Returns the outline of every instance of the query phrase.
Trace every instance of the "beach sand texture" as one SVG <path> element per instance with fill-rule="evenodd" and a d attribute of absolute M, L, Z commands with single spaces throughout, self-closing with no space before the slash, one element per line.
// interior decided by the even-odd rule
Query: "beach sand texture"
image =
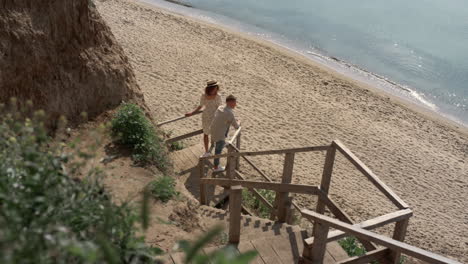
<path fill-rule="evenodd" d="M 411 244 L 468 263 L 468 135 L 465 131 L 432 119 L 407 107 L 390 96 L 350 80 L 286 50 L 224 29 L 129 0 L 98 0 L 95 4 L 129 57 L 149 108 L 158 121 L 170 119 L 192 110 L 197 104 L 205 83 L 208 79 L 215 79 L 222 83 L 221 95 L 235 94 L 238 98 L 237 114 L 244 128 L 242 145 L 244 150 L 261 150 L 329 144 L 333 139 L 340 139 L 414 210 L 406 242 Z M 357 222 L 396 210 L 344 157 L 338 155 L 331 187 L 332 196 Z M 325 153 L 297 154 L 293 179 L 293 183 L 319 184 Z M 277 180 L 281 176 L 283 157 L 274 155 L 272 158 L 255 157 L 254 161 L 269 175 Z M 166 127 L 177 135 L 191 131 L 200 126 L 200 116 Z M 310 206 L 310 198 L 301 196 L 296 199 L 303 206 Z"/>

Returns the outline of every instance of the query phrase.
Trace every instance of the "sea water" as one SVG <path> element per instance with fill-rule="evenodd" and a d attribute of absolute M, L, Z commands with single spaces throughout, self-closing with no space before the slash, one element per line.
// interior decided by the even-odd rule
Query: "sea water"
<path fill-rule="evenodd" d="M 398 0 L 385 1 L 381 0 L 294 0 L 285 1 L 272 0 L 183 0 L 194 7 L 185 11 L 202 19 L 230 26 L 280 44 L 326 64 L 345 74 L 351 74 L 359 80 L 369 81 L 386 90 L 408 99 L 463 125 L 468 126 L 468 2 L 464 0 L 416 0 L 412 1 Z M 146 1 L 161 4 L 159 0 L 144 0 Z"/>

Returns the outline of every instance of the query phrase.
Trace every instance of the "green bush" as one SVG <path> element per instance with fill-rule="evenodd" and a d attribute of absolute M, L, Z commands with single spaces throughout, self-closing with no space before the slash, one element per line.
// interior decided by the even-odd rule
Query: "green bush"
<path fill-rule="evenodd" d="M 271 210 L 258 199 L 249 191 L 247 190 L 243 190 L 242 195 L 242 200 L 244 204 L 245 204 L 247 208 L 252 210 L 260 217 L 265 218 L 269 218 L 271 213 Z M 258 192 L 268 201 L 272 204 L 274 203 L 275 198 L 276 194 L 274 191 L 262 189 L 259 189 Z"/>
<path fill-rule="evenodd" d="M 169 176 L 164 176 L 156 180 L 152 181 L 149 185 L 149 189 L 152 195 L 157 199 L 163 201 L 161 202 L 166 202 L 168 201 L 179 194 L 175 189 L 175 182 L 173 178 Z"/>
<path fill-rule="evenodd" d="M 350 257 L 359 256 L 366 254 L 366 250 L 363 246 L 356 238 L 357 237 L 350 236 L 352 237 L 347 237 L 338 241 L 340 245 Z M 405 262 L 406 258 L 405 256 L 401 256 L 399 262 L 401 264 Z M 373 264 L 377 264 L 379 262 L 374 261 L 370 262 Z"/>
<path fill-rule="evenodd" d="M 93 154 L 82 150 L 71 149 L 50 139 L 43 125 L 46 115 L 42 112 L 37 112 L 30 118 L 25 118 L 15 109 L 5 112 L 3 107 L 0 111 L 0 264 L 27 263 L 153 263 L 152 256 L 159 250 L 145 246 L 143 238 L 136 236 L 136 223 L 138 218 L 128 204 L 116 205 L 98 181 L 101 171 L 94 169 L 84 170 L 86 162 Z"/>
<path fill-rule="evenodd" d="M 170 144 L 170 149 L 171 151 L 175 151 L 184 149 L 185 146 L 184 146 L 183 142 L 177 141 Z"/>
<path fill-rule="evenodd" d="M 338 241 L 340 245 L 350 257 L 357 256 L 361 256 L 365 254 L 366 252 L 365 248 L 359 243 L 355 237 L 347 237 Z"/>
<path fill-rule="evenodd" d="M 167 170 L 168 161 L 163 141 L 159 134 L 149 120 L 145 117 L 144 113 L 140 107 L 134 104 L 127 103 L 121 106 L 111 122 L 111 128 L 112 134 L 117 143 L 128 146 L 133 149 L 133 157 L 134 161 L 140 164 L 153 164 L 163 171 Z"/>

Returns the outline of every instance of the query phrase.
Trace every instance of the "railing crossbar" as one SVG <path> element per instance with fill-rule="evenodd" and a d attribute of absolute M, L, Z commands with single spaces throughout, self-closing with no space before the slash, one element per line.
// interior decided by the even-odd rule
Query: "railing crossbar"
<path fill-rule="evenodd" d="M 460 262 L 447 258 L 399 241 L 387 237 L 382 235 L 371 232 L 362 228 L 351 225 L 321 214 L 306 209 L 301 211 L 301 214 L 306 218 L 317 223 L 321 223 L 326 226 L 332 227 L 345 232 L 348 234 L 353 235 L 359 238 L 376 243 L 391 249 L 430 263 L 439 264 L 461 264 Z"/>
<path fill-rule="evenodd" d="M 224 186 L 234 186 L 239 185 L 246 188 L 265 189 L 274 191 L 279 192 L 289 192 L 303 194 L 318 195 L 320 191 L 318 187 L 319 186 L 293 184 L 279 183 L 268 182 L 252 181 L 237 180 L 225 179 L 201 178 L 200 181 L 202 184 L 206 184 Z"/>
<path fill-rule="evenodd" d="M 270 150 L 265 151 L 243 152 L 235 152 L 224 154 L 214 155 L 207 157 L 203 157 L 200 159 L 212 159 L 219 158 L 245 156 L 256 156 L 267 155 L 282 154 L 291 153 L 306 152 L 321 151 L 325 151 L 331 146 L 315 146 L 311 147 L 295 148 L 288 149 L 284 149 Z"/>
<path fill-rule="evenodd" d="M 336 147 L 354 166 L 374 184 L 384 195 L 388 198 L 400 209 L 410 208 L 407 204 L 395 193 L 382 181 L 356 156 L 339 140 L 334 140 L 332 146 Z"/>
<path fill-rule="evenodd" d="M 204 111 L 198 111 L 194 113 L 190 116 L 184 116 L 186 115 L 180 116 L 178 117 L 173 119 L 161 122 L 156 124 L 156 127 L 160 127 L 160 126 L 168 124 L 174 122 L 191 117 L 192 116 L 197 115 L 203 112 Z"/>

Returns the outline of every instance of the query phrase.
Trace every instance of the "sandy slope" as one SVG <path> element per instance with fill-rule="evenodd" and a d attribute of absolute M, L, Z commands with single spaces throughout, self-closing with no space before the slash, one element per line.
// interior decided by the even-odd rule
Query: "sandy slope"
<path fill-rule="evenodd" d="M 389 96 L 351 81 L 281 49 L 222 29 L 127 0 L 99 0 L 96 5 L 129 57 L 148 105 L 156 118 L 160 120 L 169 119 L 193 108 L 196 104 L 206 80 L 214 78 L 223 83 L 222 95 L 233 93 L 239 97 L 239 108 L 237 112 L 245 128 L 243 135 L 243 149 L 254 150 L 311 145 L 323 145 L 339 138 L 384 181 L 412 207 L 415 214 L 410 223 L 408 242 L 414 245 L 468 262 L 468 134 L 464 131 L 429 118 L 408 108 Z M 359 174 L 343 158 L 339 156 L 332 184 L 332 195 L 356 221 L 367 219 L 396 209 Z M 294 182 L 318 184 L 324 154 L 302 154 L 297 157 L 294 173 Z M 273 177 L 280 177 L 282 156 L 271 159 L 258 158 L 254 160 Z M 177 133 L 187 132 L 194 129 L 200 120 L 196 118 L 171 128 Z M 299 197 L 301 204 L 307 206 L 309 202 L 307 198 Z"/>

